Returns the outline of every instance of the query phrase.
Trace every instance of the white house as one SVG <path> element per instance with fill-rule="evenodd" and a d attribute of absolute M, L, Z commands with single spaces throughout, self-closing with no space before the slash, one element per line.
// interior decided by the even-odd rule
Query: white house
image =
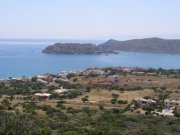
<path fill-rule="evenodd" d="M 145 105 L 152 104 L 156 104 L 156 101 L 155 101 L 151 99 L 145 99 L 141 98 L 137 98 L 135 99 L 134 100 L 136 105 Z"/>
<path fill-rule="evenodd" d="M 44 79 L 48 78 L 44 75 L 41 74 L 36 76 L 38 79 Z"/>
<path fill-rule="evenodd" d="M 180 100 L 164 100 L 164 102 L 165 108 L 171 109 L 170 108 L 180 107 Z"/>
<path fill-rule="evenodd" d="M 38 78 L 37 81 L 38 82 L 45 84 L 49 83 L 48 82 L 40 78 Z"/>
<path fill-rule="evenodd" d="M 85 69 L 87 70 L 83 71 L 83 75 L 96 75 L 94 76 L 100 75 L 104 75 L 105 73 L 106 72 L 100 69 Z"/>
<path fill-rule="evenodd" d="M 65 92 L 69 92 L 68 91 L 67 89 L 63 89 L 61 86 L 61 89 L 54 90 L 54 93 L 56 93 L 60 95 L 64 95 Z"/>
<path fill-rule="evenodd" d="M 49 100 L 49 98 L 51 94 L 47 93 L 37 93 L 33 95 L 36 97 L 34 98 L 40 101 L 45 101 Z"/>
<path fill-rule="evenodd" d="M 131 72 L 131 69 L 126 67 L 123 67 L 122 70 L 124 73 L 128 73 Z"/>
<path fill-rule="evenodd" d="M 101 75 L 105 74 L 105 71 L 98 69 L 94 69 L 96 70 L 92 70 L 91 73 L 93 75 Z"/>
<path fill-rule="evenodd" d="M 112 75 L 114 76 L 109 76 L 108 78 L 108 82 L 110 82 L 114 83 L 118 81 L 119 81 L 119 79 L 117 75 Z"/>
<path fill-rule="evenodd" d="M 163 109 L 161 115 L 166 116 L 174 116 L 173 111 L 174 110 L 167 109 Z"/>
<path fill-rule="evenodd" d="M 62 71 L 62 73 L 61 71 L 59 75 L 58 73 L 58 76 L 64 79 L 67 79 L 68 72 L 66 71 Z"/>
<path fill-rule="evenodd" d="M 156 115 L 153 115 L 156 116 L 158 115 L 159 116 L 174 116 L 173 110 L 167 109 L 163 109 L 162 112 L 154 111 L 150 112 Z"/>
<path fill-rule="evenodd" d="M 146 74 L 143 72 L 132 72 L 132 75 L 136 75 L 140 76 Z"/>
<path fill-rule="evenodd" d="M 65 82 L 69 82 L 68 81 L 67 77 L 66 79 L 60 78 L 56 78 L 55 81 Z"/>

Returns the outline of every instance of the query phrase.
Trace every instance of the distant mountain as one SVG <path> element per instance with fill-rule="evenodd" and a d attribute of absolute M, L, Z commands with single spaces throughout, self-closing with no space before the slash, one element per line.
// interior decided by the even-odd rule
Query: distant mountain
<path fill-rule="evenodd" d="M 104 43 L 98 46 L 104 49 L 108 49 L 116 51 L 133 51 L 150 52 L 158 52 L 175 53 L 180 53 L 180 40 L 170 40 L 158 38 L 147 38 L 143 39 L 136 39 L 123 41 L 119 41 L 111 39 Z"/>
<path fill-rule="evenodd" d="M 111 39 L 104 43 L 97 46 L 93 44 L 88 44 L 70 43 L 57 43 L 51 46 L 49 46 L 42 51 L 44 53 L 49 53 L 68 54 L 92 54 L 109 53 L 113 53 L 117 51 L 131 51 L 150 52 L 156 52 L 175 53 L 180 53 L 180 40 L 174 40 L 176 39 L 170 40 L 158 38 L 146 38 L 144 39 L 135 39 L 123 41 L 119 41 Z"/>

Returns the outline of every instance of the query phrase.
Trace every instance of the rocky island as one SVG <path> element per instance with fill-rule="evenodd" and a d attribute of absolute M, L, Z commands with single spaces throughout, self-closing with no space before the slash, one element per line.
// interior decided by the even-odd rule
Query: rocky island
<path fill-rule="evenodd" d="M 120 51 L 126 51 L 145 52 L 149 52 L 162 53 L 160 52 L 167 53 L 180 53 L 180 40 L 176 39 L 171 39 L 151 38 L 146 38 L 144 39 L 135 39 L 123 41 L 119 41 L 111 39 L 106 42 L 102 44 L 96 45 L 88 43 L 84 44 L 74 43 L 57 43 L 51 46 L 49 46 L 42 51 L 43 53 L 47 53 L 66 54 L 95 54 L 110 53 L 114 53 Z"/>
<path fill-rule="evenodd" d="M 108 49 L 104 49 L 100 47 L 93 44 L 85 43 L 87 44 L 71 43 L 57 43 L 52 46 L 49 46 L 42 51 L 44 53 L 49 53 L 64 54 L 97 54 L 106 53 L 110 53 L 113 51 L 108 51 Z"/>

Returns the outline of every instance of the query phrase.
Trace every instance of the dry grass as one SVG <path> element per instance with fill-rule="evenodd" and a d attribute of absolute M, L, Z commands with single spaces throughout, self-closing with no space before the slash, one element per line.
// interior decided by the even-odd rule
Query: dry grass
<path fill-rule="evenodd" d="M 82 103 L 82 97 L 87 96 L 89 96 L 89 101 L 92 102 L 99 103 L 97 102 L 103 101 L 103 103 L 110 103 L 110 101 L 112 98 L 112 94 L 115 93 L 113 94 L 117 94 L 119 95 L 119 99 L 122 100 L 128 100 L 126 101 L 130 102 L 134 99 L 138 97 L 142 97 L 143 98 L 145 96 L 149 96 L 154 97 L 156 96 L 153 90 L 150 90 L 146 89 L 147 90 L 130 91 L 124 91 L 123 93 L 119 91 L 115 90 L 93 90 L 90 92 L 84 95 L 74 99 L 67 99 L 66 101 L 70 103 Z"/>

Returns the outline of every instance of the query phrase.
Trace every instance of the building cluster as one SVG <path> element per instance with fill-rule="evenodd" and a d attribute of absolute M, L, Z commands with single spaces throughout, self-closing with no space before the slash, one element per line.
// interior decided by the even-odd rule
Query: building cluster
<path fill-rule="evenodd" d="M 97 67 L 91 67 L 89 68 L 88 68 L 81 72 L 82 74 L 86 76 L 91 76 L 89 75 L 93 76 L 97 76 L 106 74 L 107 73 L 103 70 Z"/>
<path fill-rule="evenodd" d="M 60 89 L 57 89 L 50 93 L 35 93 L 33 99 L 36 101 L 49 101 L 50 100 L 50 96 L 53 94 L 57 94 L 61 96 L 66 94 L 70 91 L 67 89 L 65 89 L 61 87 Z"/>
<path fill-rule="evenodd" d="M 180 100 L 170 100 L 166 99 L 165 101 L 164 99 L 164 110 L 163 108 L 162 112 L 154 111 L 152 112 L 154 113 L 161 116 L 174 116 L 175 114 L 179 114 L 180 116 Z"/>
<path fill-rule="evenodd" d="M 174 116 L 175 113 L 180 115 L 180 100 L 170 100 L 166 99 L 165 101 L 164 99 L 164 109 L 162 109 L 162 112 L 158 112 L 157 110 L 150 112 L 153 113 L 154 115 L 163 116 Z M 141 107 L 147 105 L 157 104 L 158 103 L 154 100 L 150 99 L 139 98 L 135 98 L 137 99 L 134 99 L 134 101 L 131 107 L 133 108 L 136 107 Z"/>

